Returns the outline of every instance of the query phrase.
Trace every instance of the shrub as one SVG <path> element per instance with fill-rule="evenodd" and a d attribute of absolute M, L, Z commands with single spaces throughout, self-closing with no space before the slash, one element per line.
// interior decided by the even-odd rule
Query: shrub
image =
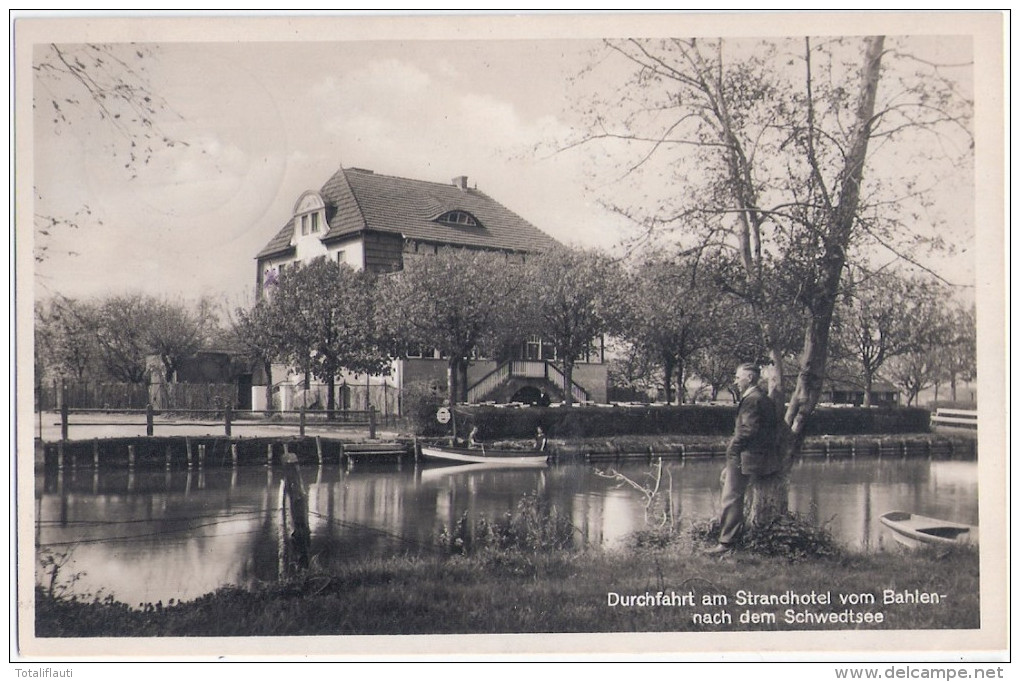
<path fill-rule="evenodd" d="M 509 408 L 505 407 L 479 406 L 461 408 L 471 425 L 478 425 L 484 439 L 515 438 L 530 438 L 540 425 L 553 438 L 608 437 L 628 435 L 679 435 L 728 436 L 732 431 L 737 407 L 728 405 L 658 405 L 654 406 L 601 406 Z M 930 413 L 922 408 L 818 408 L 809 420 L 804 435 L 851 435 L 916 433 L 929 431 Z M 434 408 L 428 418 L 435 423 Z"/>
<path fill-rule="evenodd" d="M 532 493 L 521 497 L 513 511 L 506 512 L 503 516 L 491 521 L 483 516 L 472 522 L 465 512 L 452 529 L 444 528 L 439 537 L 439 543 L 452 554 L 466 555 L 485 552 L 496 553 L 535 553 L 573 548 L 575 530 L 569 518 L 559 513 L 555 507 Z"/>
<path fill-rule="evenodd" d="M 443 405 L 445 398 L 441 389 L 433 383 L 427 382 L 413 382 L 404 387 L 401 398 L 403 411 L 407 417 L 410 427 L 414 434 L 421 436 L 440 436 L 445 434 L 448 427 L 437 423 L 436 414 L 439 407 Z"/>
<path fill-rule="evenodd" d="M 830 558 L 840 556 L 841 548 L 827 529 L 823 526 L 818 526 L 797 514 L 790 512 L 765 525 L 748 527 L 742 535 L 739 546 L 742 550 L 758 555 L 770 557 L 783 557 L 793 561 L 815 558 Z M 703 543 L 715 543 L 720 529 L 718 518 L 698 522 L 692 525 L 688 532 L 693 540 Z"/>

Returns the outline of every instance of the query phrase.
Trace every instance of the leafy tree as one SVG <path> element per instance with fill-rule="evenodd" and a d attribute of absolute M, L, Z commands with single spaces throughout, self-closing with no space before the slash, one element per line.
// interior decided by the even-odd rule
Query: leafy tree
<path fill-rule="evenodd" d="M 936 389 L 936 401 L 938 397 L 937 389 L 940 383 L 948 381 L 950 388 L 950 399 L 955 402 L 957 398 L 957 389 L 958 381 L 975 381 L 977 369 L 976 352 L 977 342 L 976 319 L 976 310 L 974 306 L 954 305 L 946 314 L 944 341 L 933 349 L 938 370 L 934 385 Z"/>
<path fill-rule="evenodd" d="M 162 373 L 165 380 L 170 383 L 176 380 L 176 375 L 184 361 L 206 345 L 211 327 L 215 326 L 215 318 L 207 302 L 201 303 L 193 308 L 181 301 L 176 301 L 147 298 L 145 302 L 147 309 L 145 318 L 147 322 L 143 332 L 143 338 L 147 352 L 157 355 L 162 365 Z"/>
<path fill-rule="evenodd" d="M 335 378 L 343 369 L 357 373 L 378 373 L 387 369 L 389 357 L 384 343 L 376 332 L 374 309 L 374 291 L 368 274 L 359 272 L 321 256 L 307 264 L 296 264 L 288 269 L 270 295 L 269 311 L 261 311 L 277 331 L 266 336 L 267 352 L 275 338 L 277 343 L 275 355 L 287 358 L 305 370 L 305 388 L 309 389 L 311 374 L 327 383 L 327 408 L 331 413 L 335 408 Z"/>
<path fill-rule="evenodd" d="M 917 278 L 911 278 L 891 273 L 860 273 L 857 282 L 850 282 L 849 294 L 837 311 L 835 327 L 836 354 L 842 353 L 861 377 L 864 394 L 864 406 L 870 406 L 873 383 L 884 365 L 893 358 L 912 352 L 922 352 L 935 339 L 943 338 L 945 333 L 945 319 L 941 309 L 945 294 L 935 283 Z"/>
<path fill-rule="evenodd" d="M 260 363 L 266 378 L 265 395 L 265 403 L 268 411 L 272 408 L 273 377 L 272 372 L 272 365 L 277 359 L 284 342 L 281 336 L 282 322 L 277 316 L 278 309 L 274 307 L 270 298 L 266 296 L 260 298 L 256 303 L 248 308 L 239 308 L 234 311 L 231 326 L 236 343 L 247 352 L 254 361 Z"/>
<path fill-rule="evenodd" d="M 622 275 L 618 265 L 607 256 L 597 251 L 580 250 L 563 247 L 551 250 L 527 259 L 525 267 L 525 299 L 528 303 L 531 333 L 539 335 L 555 344 L 562 365 L 564 402 L 569 406 L 572 402 L 573 369 L 576 362 L 591 350 L 593 343 L 603 335 L 612 332 L 621 326 L 623 302 L 620 296 Z"/>
<path fill-rule="evenodd" d="M 774 364 L 769 391 L 783 405 L 784 343 L 777 325 L 789 319 L 786 292 L 793 292 L 802 327 L 796 384 L 785 405 L 783 451 L 787 466 L 801 449 L 805 425 L 820 398 L 829 350 L 831 326 L 845 265 L 878 247 L 910 260 L 909 244 L 926 240 L 913 228 L 939 180 L 932 175 L 938 169 L 968 168 L 972 153 L 969 123 L 971 102 L 944 66 L 915 59 L 880 35 L 857 40 L 783 40 L 767 42 L 687 39 L 607 41 L 607 57 L 592 66 L 630 66 L 630 78 L 609 96 L 581 106 L 590 115 L 581 144 L 599 145 L 622 162 L 613 169 L 622 191 L 640 189 L 644 198 L 651 179 L 674 189 L 661 200 L 613 207 L 655 232 L 676 224 L 698 229 L 678 239 L 730 250 L 741 269 L 731 288 L 747 302 Z M 766 522 L 787 509 L 787 482 L 782 475 L 754 486 L 751 522 Z M 898 177 L 891 181 L 875 170 L 895 158 Z M 934 153 L 951 154 L 951 164 L 939 166 Z M 778 294 L 781 313 L 771 305 Z"/>
<path fill-rule="evenodd" d="M 382 285 L 380 323 L 402 348 L 421 347 L 436 348 L 448 361 L 448 400 L 451 405 L 467 400 L 466 372 L 469 358 L 480 345 L 496 337 L 505 336 L 500 330 L 518 322 L 515 312 L 521 285 L 521 268 L 502 253 L 451 248 L 442 250 L 438 254 L 406 259 L 403 270 L 387 276 Z"/>
<path fill-rule="evenodd" d="M 654 257 L 644 260 L 629 277 L 623 288 L 627 301 L 623 324 L 623 337 L 649 357 L 654 358 L 661 370 L 666 403 L 683 402 L 684 388 L 690 362 L 695 353 L 707 346 L 716 333 L 719 296 L 711 285 L 711 279 L 703 274 L 699 278 L 699 262 L 689 255 L 676 260 L 666 260 Z M 677 391 L 675 396 L 673 380 L 675 374 Z"/>
<path fill-rule="evenodd" d="M 902 389 L 908 406 L 913 405 L 920 392 L 935 385 L 939 375 L 939 368 L 934 355 L 931 351 L 927 350 L 910 351 L 892 358 L 887 364 L 886 374 L 892 382 Z"/>
<path fill-rule="evenodd" d="M 98 322 L 96 336 L 105 370 L 118 381 L 141 384 L 146 382 L 148 375 L 146 359 L 150 352 L 148 331 L 153 300 L 138 293 L 108 297 L 99 304 L 97 314 Z"/>
<path fill-rule="evenodd" d="M 92 304 L 63 297 L 57 297 L 47 302 L 37 302 L 35 306 L 35 351 L 40 378 L 45 371 L 61 377 L 82 381 L 90 374 L 95 373 L 99 354 L 96 338 L 98 323 L 97 309 Z"/>

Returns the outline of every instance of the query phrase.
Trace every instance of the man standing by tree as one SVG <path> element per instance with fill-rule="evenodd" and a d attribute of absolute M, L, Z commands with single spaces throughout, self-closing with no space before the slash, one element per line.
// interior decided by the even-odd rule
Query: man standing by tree
<path fill-rule="evenodd" d="M 731 550 L 743 529 L 744 521 L 744 498 L 748 485 L 757 478 L 771 475 L 778 470 L 778 458 L 775 453 L 777 418 L 774 402 L 759 388 L 760 368 L 751 362 L 738 365 L 735 376 L 735 384 L 740 397 L 733 436 L 727 448 L 721 500 L 720 532 L 718 543 L 709 553 L 721 554 Z"/>

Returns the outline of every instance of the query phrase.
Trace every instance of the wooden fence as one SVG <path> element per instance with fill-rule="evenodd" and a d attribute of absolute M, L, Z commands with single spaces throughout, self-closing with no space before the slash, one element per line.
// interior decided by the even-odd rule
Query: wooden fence
<path fill-rule="evenodd" d="M 375 439 L 379 418 L 374 406 L 362 411 L 344 410 L 307 410 L 275 411 L 272 419 L 247 420 L 237 420 L 237 413 L 230 407 L 214 410 L 195 409 L 181 410 L 156 410 L 150 403 L 144 410 L 126 409 L 72 409 L 66 404 L 60 407 L 61 442 L 70 440 L 72 426 L 99 426 L 124 427 L 145 426 L 146 436 L 154 436 L 157 428 L 172 433 L 174 428 L 197 426 L 221 427 L 224 435 L 230 437 L 236 429 L 270 426 L 277 427 L 296 427 L 300 436 L 305 436 L 306 429 L 310 423 L 335 427 L 368 427 L 370 439 Z M 111 415 L 127 415 L 139 417 L 136 421 L 115 420 Z M 171 420 L 155 420 L 155 416 L 173 416 Z"/>
<path fill-rule="evenodd" d="M 40 411 L 57 411 L 63 404 L 75 409 L 120 410 L 127 409 L 144 410 L 150 403 L 157 409 L 212 410 L 237 405 L 238 387 L 232 383 L 202 384 L 183 383 L 155 385 L 109 382 L 55 382 L 37 387 L 36 409 Z"/>

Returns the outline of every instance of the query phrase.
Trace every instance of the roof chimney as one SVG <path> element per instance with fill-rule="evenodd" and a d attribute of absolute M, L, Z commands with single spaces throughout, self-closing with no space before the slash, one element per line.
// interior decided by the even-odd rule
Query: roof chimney
<path fill-rule="evenodd" d="M 461 190 L 464 191 L 468 190 L 467 181 L 468 180 L 467 176 L 458 176 L 452 179 L 453 184 Z"/>

